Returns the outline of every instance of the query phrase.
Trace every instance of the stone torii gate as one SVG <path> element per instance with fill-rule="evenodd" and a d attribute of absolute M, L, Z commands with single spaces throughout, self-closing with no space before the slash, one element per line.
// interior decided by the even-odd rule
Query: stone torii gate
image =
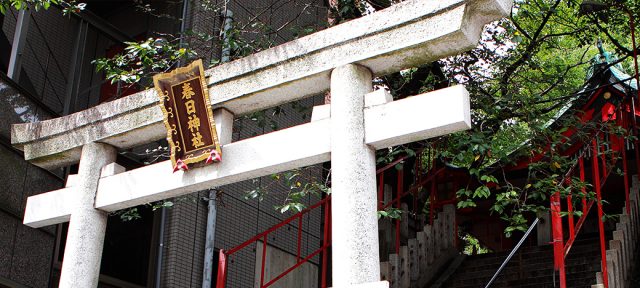
<path fill-rule="evenodd" d="M 69 176 L 65 188 L 29 197 L 25 212 L 24 225 L 39 227 L 70 221 L 61 274 L 60 287 L 96 287 L 108 212 L 270 174 L 327 161 L 332 162 L 332 218 L 341 220 L 333 223 L 333 287 L 387 287 L 388 283 L 380 281 L 376 208 L 375 150 L 428 138 L 470 128 L 468 92 L 460 85 L 394 102 L 383 90 L 372 91 L 372 78 L 423 64 L 468 50 L 477 45 L 483 26 L 509 14 L 513 0 L 409 0 L 372 14 L 208 70 L 208 86 L 223 155 L 223 162 L 174 174 L 169 160 L 126 172 L 114 162 L 118 151 L 161 139 L 166 136 L 157 97 L 152 89 L 66 116 L 41 122 L 13 125 L 12 144 L 24 152 L 25 158 L 38 166 L 49 169 L 79 162 L 79 174 Z M 232 117 L 279 105 L 328 90 L 332 91 L 331 105 L 316 106 L 310 123 L 231 143 Z"/>

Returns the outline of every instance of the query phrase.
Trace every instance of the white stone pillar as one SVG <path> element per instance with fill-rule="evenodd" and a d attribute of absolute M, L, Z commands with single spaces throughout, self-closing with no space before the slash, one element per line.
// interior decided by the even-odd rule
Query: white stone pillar
<path fill-rule="evenodd" d="M 364 143 L 364 95 L 372 91 L 372 74 L 366 67 L 350 64 L 333 69 L 331 76 L 331 113 L 332 221 L 332 256 L 333 286 L 338 288 L 349 287 L 358 284 L 380 282 L 380 271 L 377 210 L 375 151 Z"/>
<path fill-rule="evenodd" d="M 76 189 L 77 199 L 71 214 L 61 273 L 60 288 L 97 287 L 99 278 L 100 265 L 107 220 L 107 213 L 94 208 L 94 202 L 102 167 L 115 161 L 118 152 L 111 146 L 99 143 L 91 143 L 83 146 L 79 167 L 77 184 Z"/>

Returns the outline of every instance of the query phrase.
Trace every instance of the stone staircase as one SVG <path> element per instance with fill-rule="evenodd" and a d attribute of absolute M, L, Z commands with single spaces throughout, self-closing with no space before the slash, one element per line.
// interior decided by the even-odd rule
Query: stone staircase
<path fill-rule="evenodd" d="M 632 185 L 630 189 L 630 214 L 624 207 L 615 222 L 615 229 L 612 233 L 612 237 L 607 242 L 608 249 L 606 250 L 609 288 L 633 288 L 638 287 L 634 282 L 633 271 L 638 268 L 635 264 L 638 259 L 638 237 L 640 237 L 640 215 L 638 203 L 640 203 L 640 182 L 637 175 L 632 175 Z M 596 275 L 595 284 L 590 287 L 594 288 L 604 288 L 602 273 L 598 272 Z"/>
<path fill-rule="evenodd" d="M 455 244 L 456 240 L 455 217 L 455 207 L 451 205 L 445 205 L 442 212 L 438 213 L 432 225 L 427 224 L 414 234 L 408 232 L 408 221 L 402 221 L 401 233 L 406 241 L 402 241 L 403 245 L 399 246 L 399 254 L 394 253 L 388 254 L 388 261 L 381 262 L 381 279 L 389 281 L 389 288 L 404 288 L 423 287 L 438 278 L 439 274 L 458 254 Z M 396 246 L 391 236 L 393 229 L 387 225 L 380 225 L 383 242 L 388 242 L 383 246 L 390 247 Z M 405 207 L 403 215 L 408 215 Z"/>
<path fill-rule="evenodd" d="M 515 255 L 490 287 L 554 287 L 553 254 L 553 249 L 551 245 L 546 246 L 524 247 Z M 568 287 L 588 287 L 593 283 L 595 273 L 600 271 L 600 261 L 598 239 L 593 237 L 577 240 L 567 258 L 566 267 L 567 271 Z M 507 256 L 510 251 L 505 252 L 468 256 L 448 281 L 440 287 L 455 288 L 476 288 L 485 286 Z"/>

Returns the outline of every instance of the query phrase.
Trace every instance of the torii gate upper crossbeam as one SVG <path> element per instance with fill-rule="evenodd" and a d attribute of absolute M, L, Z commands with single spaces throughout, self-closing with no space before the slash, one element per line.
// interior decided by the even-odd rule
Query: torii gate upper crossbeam
<path fill-rule="evenodd" d="M 209 93 L 214 108 L 223 107 L 236 115 L 240 115 L 278 105 L 322 92 L 329 88 L 329 75 L 332 69 L 345 64 L 353 63 L 369 68 L 375 77 L 433 61 L 471 49 L 477 44 L 484 24 L 509 14 L 513 0 L 410 0 L 355 20 L 350 21 L 250 56 L 209 69 L 206 73 L 209 77 Z M 106 143 L 119 149 L 126 149 L 161 139 L 166 136 L 155 92 L 148 90 L 67 116 L 40 122 L 14 125 L 12 129 L 12 144 L 23 151 L 26 159 L 43 168 L 55 168 L 79 162 L 81 146 L 94 142 Z"/>

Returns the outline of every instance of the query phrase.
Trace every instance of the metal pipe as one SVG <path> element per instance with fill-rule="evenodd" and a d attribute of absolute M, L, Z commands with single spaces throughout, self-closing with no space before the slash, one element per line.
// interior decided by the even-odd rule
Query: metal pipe
<path fill-rule="evenodd" d="M 162 264 L 164 244 L 164 239 L 166 219 L 166 208 L 160 208 L 160 220 L 159 241 L 156 264 L 155 287 L 160 288 Z"/>
<path fill-rule="evenodd" d="M 18 16 L 16 24 L 16 28 L 14 34 L 12 49 L 10 55 L 9 63 L 8 67 L 7 76 L 17 83 L 19 82 L 20 73 L 21 69 L 21 61 L 22 53 L 26 40 L 30 19 L 30 11 L 27 9 L 23 9 L 18 12 Z"/>
<path fill-rule="evenodd" d="M 224 19 L 224 27 L 222 33 L 223 41 L 223 45 L 221 53 L 221 61 L 222 63 L 227 62 L 231 61 L 230 60 L 231 51 L 229 43 L 230 41 L 229 32 L 233 27 L 233 13 L 231 10 L 227 9 L 225 12 Z"/>
<path fill-rule="evenodd" d="M 503 262 L 496 272 L 489 281 L 486 285 L 485 288 L 486 288 L 490 287 L 500 273 L 504 268 L 506 265 L 524 242 L 533 229 L 538 223 L 540 218 L 536 218 L 515 247 L 514 248 Z"/>
<path fill-rule="evenodd" d="M 213 278 L 213 273 L 214 259 L 216 222 L 217 208 L 217 203 L 216 199 L 217 189 L 210 189 L 208 197 L 208 206 L 207 223 L 205 241 L 205 247 L 204 260 L 203 275 L 202 288 L 212 288 Z"/>
<path fill-rule="evenodd" d="M 215 237 L 217 217 L 217 204 L 216 200 L 217 192 L 216 188 L 209 190 L 207 221 L 205 241 L 205 250 L 203 270 L 202 288 L 211 288 L 213 281 L 213 267 L 214 265 L 213 260 L 215 248 Z M 232 28 L 231 17 L 232 13 L 230 10 L 226 10 L 226 15 L 230 15 L 225 20 L 225 24 L 223 33 L 224 41 L 227 42 L 228 30 Z M 228 62 L 231 58 L 222 56 L 221 62 Z M 223 47 L 223 55 L 225 53 Z M 186 10 L 186 3 L 185 8 Z"/>

